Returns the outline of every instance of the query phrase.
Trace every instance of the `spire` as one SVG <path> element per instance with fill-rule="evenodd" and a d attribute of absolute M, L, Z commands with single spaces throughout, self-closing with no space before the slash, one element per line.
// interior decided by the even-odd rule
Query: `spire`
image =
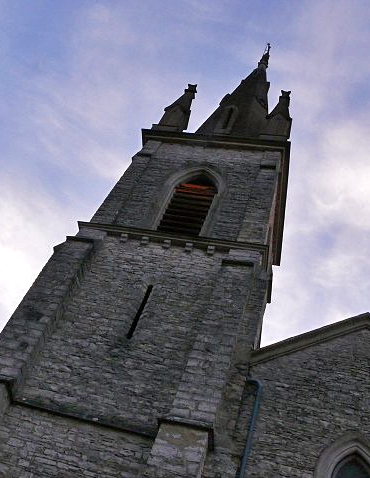
<path fill-rule="evenodd" d="M 197 85 L 188 84 L 188 88 L 184 90 L 184 94 L 173 103 L 164 109 L 165 112 L 158 124 L 153 124 L 152 129 L 181 132 L 187 128 L 191 110 L 192 99 L 194 99 Z"/>
<path fill-rule="evenodd" d="M 241 83 L 231 94 L 227 94 L 221 101 L 219 106 L 211 115 L 200 127 L 196 132 L 200 134 L 211 135 L 228 135 L 237 137 L 252 138 L 256 138 L 261 137 L 262 132 L 265 128 L 268 117 L 268 98 L 267 96 L 270 84 L 267 80 L 266 71 L 268 67 L 271 46 L 268 42 L 265 50 L 257 66 L 248 77 L 244 79 Z M 285 113 L 290 119 L 287 106 L 283 106 L 284 99 L 278 109 L 286 109 Z"/>

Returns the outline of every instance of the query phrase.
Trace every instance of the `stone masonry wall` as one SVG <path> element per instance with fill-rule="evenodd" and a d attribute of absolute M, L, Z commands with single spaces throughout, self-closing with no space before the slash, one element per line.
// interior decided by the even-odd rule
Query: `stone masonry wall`
<path fill-rule="evenodd" d="M 213 227 L 204 235 L 227 240 L 236 240 L 242 227 L 242 240 L 265 242 L 273 194 L 276 183 L 276 173 L 274 168 L 261 170 L 261 164 L 268 160 L 274 164 L 279 160 L 279 153 L 242 149 L 229 149 L 173 143 L 161 143 L 149 141 L 142 151 L 151 156 L 143 156 L 142 152 L 135 156 L 131 165 L 112 191 L 93 219 L 94 222 L 108 222 L 107 218 L 116 224 L 150 229 L 156 227 L 156 221 L 163 212 L 170 192 L 168 182 L 174 174 L 193 168 L 206 167 L 212 170 L 221 177 L 224 183 L 224 190 L 220 195 L 217 207 L 211 209 L 210 213 L 213 217 Z M 247 213 L 247 224 L 243 225 Z"/>
<path fill-rule="evenodd" d="M 191 351 L 174 400 L 167 421 L 161 425 L 152 450 L 144 476 L 153 478 L 234 477 L 240 457 L 235 455 L 232 440 L 246 377 L 251 349 L 250 345 L 254 338 L 256 318 L 260 316 L 265 304 L 266 282 L 257 278 L 250 264 L 233 263 L 224 259 L 223 280 L 218 282 L 219 291 L 215 287 L 214 298 L 223 290 L 222 301 L 210 300 L 210 315 L 206 320 L 206 326 L 198 334 Z M 242 306 L 245 279 L 249 276 L 253 281 L 253 286 L 248 293 L 247 306 Z M 241 317 L 228 317 L 227 321 L 218 319 L 218 315 L 229 316 L 227 308 L 234 308 L 243 312 Z M 235 290 L 238 294 L 230 294 L 230 290 Z M 249 272 L 243 274 L 243 269 Z M 195 440 L 190 440 L 191 435 Z"/>
<path fill-rule="evenodd" d="M 102 246 L 95 254 L 94 260 L 75 294 L 71 298 L 57 328 L 47 340 L 18 395 L 29 402 L 94 418 L 156 430 L 158 418 L 169 412 L 186 364 L 187 357 L 197 334 L 202 334 L 211 347 L 216 332 L 226 331 L 241 319 L 248 296 L 249 271 L 243 269 L 233 278 L 234 284 L 225 294 L 221 270 L 223 254 L 207 255 L 206 251 L 195 249 L 190 253 L 179 247 L 163 248 L 161 244 L 144 245 L 134 239 L 122 243 L 118 237 L 107 237 Z M 126 335 L 149 284 L 154 287 L 132 338 L 128 340 Z M 249 323 L 250 331 L 255 331 L 256 323 Z M 207 315 L 212 317 L 212 324 Z"/>
<path fill-rule="evenodd" d="M 161 460 L 155 454 L 167 449 L 159 446 L 166 425 L 162 425 L 148 464 L 140 470 L 154 476 L 190 478 L 190 469 L 198 476 L 202 471 L 208 448 L 208 432 L 197 430 L 199 425 L 213 429 L 219 408 L 227 409 L 229 403 L 222 404 L 222 394 L 236 361 L 241 360 L 246 370 L 249 354 L 247 345 L 252 341 L 259 322 L 265 298 L 266 282 L 257 280 L 258 271 L 250 260 L 243 261 L 241 251 L 235 256 L 232 251 L 209 253 L 205 250 L 193 249 L 111 236 L 106 236 L 95 249 L 94 256 L 64 305 L 63 314 L 51 329 L 28 366 L 28 372 L 16 394 L 16 403 L 7 410 L 4 419 L 4 451 L 0 450 L 0 463 L 10 476 L 30 476 L 39 466 L 40 476 L 79 476 L 76 456 L 81 457 L 81 449 L 66 449 L 58 459 L 49 458 L 60 442 L 50 443 L 44 452 L 50 433 L 49 424 L 38 416 L 47 417 L 64 427 L 72 420 L 71 428 L 80 433 L 82 423 L 67 416 L 79 417 L 87 421 L 116 426 L 155 436 L 157 429 L 157 420 L 163 417 L 190 420 L 190 428 L 178 427 L 184 437 L 197 436 L 197 443 L 184 450 L 184 456 L 175 463 L 165 450 Z M 118 458 L 107 469 L 107 478 L 122 470 L 129 475 L 140 463 L 142 452 L 133 453 L 125 464 Z M 125 337 L 149 283 L 155 286 L 133 336 L 130 340 Z M 84 459 L 84 474 L 94 476 L 95 465 Z M 230 462 L 229 451 L 223 450 L 223 459 L 217 450 L 217 461 Z M 17 403 L 50 411 L 45 413 L 18 406 Z M 30 450 L 31 461 L 23 460 L 25 447 Z M 22 463 L 25 475 L 14 472 Z M 244 343 L 242 352 L 238 351 L 240 339 Z M 66 415 L 62 420 L 51 413 Z M 223 448 L 222 442 L 217 437 L 217 446 Z M 249 252 L 245 250 L 244 255 L 252 257 Z"/>
<path fill-rule="evenodd" d="M 359 432 L 370 441 L 370 425 L 369 414 L 370 396 L 369 369 L 370 351 L 369 347 L 370 331 L 366 329 L 362 330 L 309 347 L 253 366 L 252 375 L 262 381 L 263 385 L 262 401 L 253 441 L 252 452 L 247 466 L 246 477 L 265 478 L 312 478 L 320 454 L 334 441 L 348 432 Z M 251 398 L 246 395 L 246 401 L 241 410 L 237 439 L 239 443 L 239 451 L 243 449 L 251 406 Z"/>
<path fill-rule="evenodd" d="M 56 247 L 55 251 L 18 307 L 0 335 L 0 379 L 11 382 L 17 387 L 27 374 L 27 370 L 43 345 L 49 333 L 53 331 L 64 312 L 64 308 L 70 296 L 76 288 L 83 277 L 94 250 L 94 240 L 78 240 L 68 241 Z"/>
<path fill-rule="evenodd" d="M 152 440 L 138 435 L 126 433 L 87 423 L 20 406 L 10 406 L 0 424 L 0 476 L 8 478 L 49 478 L 53 477 L 64 478 L 78 477 L 101 478 L 133 478 L 138 475 L 146 461 L 152 445 Z"/>
<path fill-rule="evenodd" d="M 267 239 L 269 227 L 272 227 L 272 222 L 274 215 L 274 208 L 272 208 L 272 199 L 276 191 L 279 166 L 280 153 L 276 152 L 265 152 L 262 160 L 260 164 L 260 168 L 250 188 L 250 192 L 243 219 L 242 224 L 239 230 L 238 240 L 249 242 L 262 242 Z"/>
<path fill-rule="evenodd" d="M 247 411 L 253 406 L 253 388 L 246 387 L 251 346 L 254 338 L 247 324 L 254 321 L 255 316 L 262 318 L 266 301 L 266 289 L 264 281 L 259 279 L 255 283 L 249 298 L 244 323 L 240 325 L 237 344 L 236 344 L 229 372 L 228 380 L 223 389 L 223 397 L 215 423 L 214 432 L 214 450 L 208 452 L 201 478 L 235 478 L 240 463 L 241 455 L 243 450 L 240 446 L 237 436 L 241 428 L 243 439 L 248 428 L 248 423 L 244 421 L 240 424 L 240 407 L 242 402 Z"/>
<path fill-rule="evenodd" d="M 180 240 L 151 239 L 126 232 L 119 236 L 119 227 L 154 229 L 175 184 L 170 181 L 175 175 L 193 168 L 206 168 L 221 179 L 219 191 L 209 214 L 207 236 L 226 241 L 251 241 L 265 243 L 277 177 L 279 154 L 241 148 L 221 148 L 149 141 L 93 217 L 92 222 L 115 225 L 116 229 L 88 227 L 58 247 L 1 336 L 3 347 L 0 351 L 0 379 L 11 391 L 13 403 L 6 410 L 0 430 L 0 465 L 9 477 L 58 476 L 150 476 L 154 478 L 205 478 L 234 477 L 239 459 L 238 439 L 234 435 L 248 367 L 250 348 L 260 327 L 268 286 L 266 271 L 262 271 L 260 253 L 255 247 L 233 250 L 231 245 L 186 244 Z M 132 337 L 126 337 L 149 286 L 153 288 Z M 70 429 L 74 435 L 74 443 L 62 442 L 62 436 L 67 437 Z M 101 456 L 101 467 L 92 456 Z M 82 442 L 91 453 L 83 454 Z M 140 466 L 148 457 L 147 468 Z M 266 167 L 266 161 L 275 163 Z"/>
<path fill-rule="evenodd" d="M 123 204 L 128 200 L 133 189 L 139 181 L 148 164 L 150 157 L 150 152 L 156 150 L 159 144 L 158 142 L 150 141 L 144 148 L 148 155 L 138 154 L 134 157 L 136 161 L 130 165 L 112 190 L 94 215 L 91 222 L 107 224 L 113 224 L 119 211 Z"/>

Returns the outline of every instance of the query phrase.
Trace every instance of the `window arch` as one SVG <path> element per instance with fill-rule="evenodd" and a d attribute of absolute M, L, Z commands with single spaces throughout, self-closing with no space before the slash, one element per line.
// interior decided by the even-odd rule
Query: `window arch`
<path fill-rule="evenodd" d="M 314 478 L 370 478 L 370 448 L 366 439 L 360 434 L 356 432 L 348 432 L 337 439 L 321 453 L 315 471 Z"/>
<path fill-rule="evenodd" d="M 160 221 L 157 229 L 158 231 L 198 236 L 201 230 L 207 216 L 217 190 L 213 182 L 205 175 L 200 174 L 175 186 L 169 203 Z"/>

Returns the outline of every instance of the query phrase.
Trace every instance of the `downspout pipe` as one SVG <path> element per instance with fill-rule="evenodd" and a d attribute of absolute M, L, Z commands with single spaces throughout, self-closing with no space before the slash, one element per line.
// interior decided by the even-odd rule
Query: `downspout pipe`
<path fill-rule="evenodd" d="M 262 381 L 248 377 L 246 383 L 252 385 L 256 387 L 256 391 L 254 404 L 252 414 L 250 418 L 249 426 L 244 450 L 240 467 L 239 473 L 237 478 L 245 478 L 246 467 L 248 458 L 250 454 L 251 449 L 254 429 L 260 406 L 262 394 Z"/>

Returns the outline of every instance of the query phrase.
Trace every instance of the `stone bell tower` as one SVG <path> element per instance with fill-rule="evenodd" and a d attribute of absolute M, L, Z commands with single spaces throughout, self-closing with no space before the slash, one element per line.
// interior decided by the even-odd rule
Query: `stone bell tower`
<path fill-rule="evenodd" d="M 280 262 L 289 158 L 289 92 L 283 92 L 276 107 L 268 114 L 266 73 L 269 55 L 267 50 L 256 68 L 232 93 L 225 96 L 216 110 L 195 133 L 185 133 L 197 85 L 190 85 L 179 99 L 166 108 L 162 119 L 149 130 L 143 130 L 143 148 L 132 158 L 132 163 L 90 221 L 79 223 L 79 233 L 54 248 L 54 253 L 17 309 L 0 337 L 0 472 L 13 477 L 197 477 L 236 477 L 239 469 L 246 433 L 240 404 L 249 401 L 245 394 L 250 353 L 259 342 L 264 309 L 271 296 L 272 265 Z"/>

